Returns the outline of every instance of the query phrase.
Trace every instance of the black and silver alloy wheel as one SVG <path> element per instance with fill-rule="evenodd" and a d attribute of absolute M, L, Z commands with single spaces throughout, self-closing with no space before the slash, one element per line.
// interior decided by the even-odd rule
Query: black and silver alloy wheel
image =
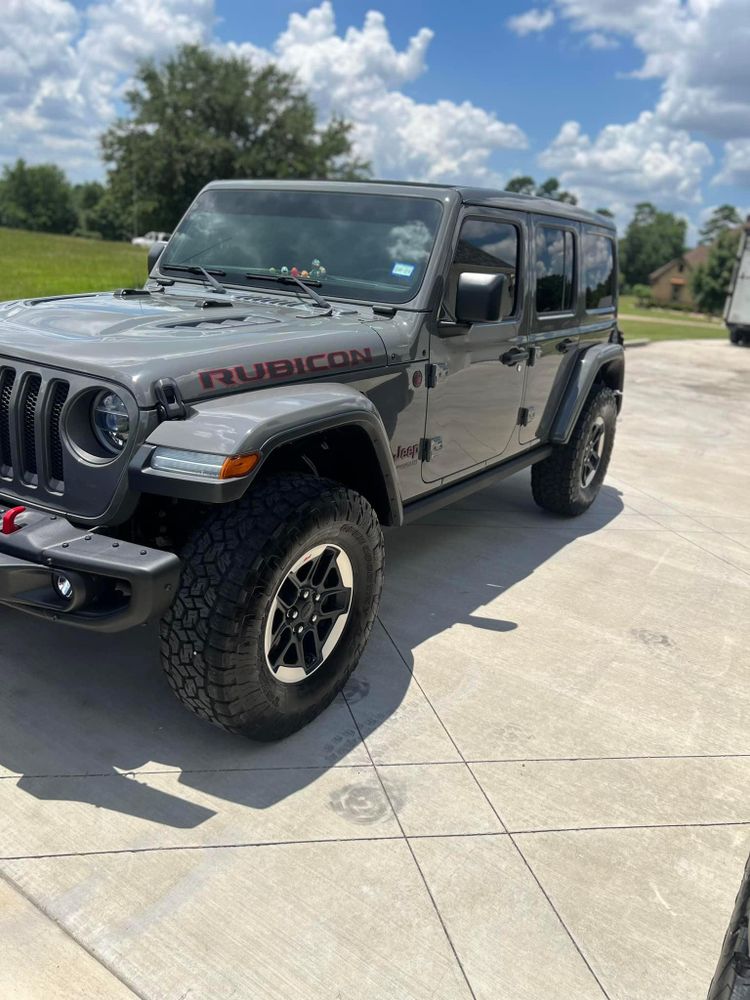
<path fill-rule="evenodd" d="M 321 544 L 313 547 L 296 560 L 285 576 L 274 597 L 267 617 L 264 647 L 266 664 L 276 680 L 291 684 L 304 680 L 321 667 L 331 654 L 344 631 L 350 613 L 354 580 L 352 563 L 344 550 L 335 544 Z"/>
<path fill-rule="evenodd" d="M 293 473 L 277 475 L 252 487 L 241 501 L 216 508 L 198 524 L 180 554 L 184 562 L 179 591 L 161 626 L 162 663 L 172 688 L 184 705 L 201 717 L 227 729 L 260 740 L 275 740 L 296 731 L 320 713 L 338 694 L 360 658 L 377 613 L 383 577 L 384 537 L 375 511 L 365 497 L 338 483 Z"/>
<path fill-rule="evenodd" d="M 556 446 L 549 457 L 533 465 L 531 472 L 532 493 L 537 504 L 548 511 L 567 516 L 576 516 L 588 509 L 600 491 L 609 463 L 614 442 L 617 414 L 617 398 L 613 390 L 605 386 L 597 385 L 592 390 L 583 408 L 569 441 L 563 445 Z"/>
<path fill-rule="evenodd" d="M 604 450 L 606 435 L 604 419 L 601 415 L 597 415 L 592 424 L 587 441 L 584 447 L 581 469 L 581 484 L 584 488 L 589 487 L 595 478 L 600 466 Z"/>

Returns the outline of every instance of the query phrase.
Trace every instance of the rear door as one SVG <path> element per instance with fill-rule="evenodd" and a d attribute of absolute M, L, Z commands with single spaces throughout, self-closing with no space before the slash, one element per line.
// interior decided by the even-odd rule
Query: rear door
<path fill-rule="evenodd" d="M 535 216 L 532 223 L 533 233 L 531 244 L 531 270 L 533 285 L 531 290 L 529 347 L 533 354 L 533 363 L 527 367 L 520 440 L 522 444 L 531 443 L 537 438 L 545 407 L 558 396 L 561 386 L 566 382 L 575 357 L 579 339 L 579 298 L 578 294 L 579 244 L 579 226 L 572 221 L 548 216 Z"/>
<path fill-rule="evenodd" d="M 476 468 L 501 456 L 515 435 L 523 388 L 524 362 L 512 363 L 508 352 L 515 351 L 524 358 L 522 327 L 523 268 L 519 266 L 526 251 L 526 221 L 522 214 L 481 208 L 467 208 L 461 222 L 449 272 L 441 318 L 432 330 L 430 340 L 430 370 L 432 378 L 428 396 L 425 448 L 423 452 L 422 479 L 431 482 Z M 478 323 L 467 326 L 455 323 L 455 304 L 458 276 L 465 271 L 505 274 L 507 291 L 500 322 Z"/>

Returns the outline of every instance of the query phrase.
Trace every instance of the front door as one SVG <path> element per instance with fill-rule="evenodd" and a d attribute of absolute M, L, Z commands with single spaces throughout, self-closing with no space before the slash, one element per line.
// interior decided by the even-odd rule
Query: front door
<path fill-rule="evenodd" d="M 424 482 L 432 482 L 479 467 L 500 457 L 515 436 L 523 389 L 525 365 L 521 324 L 523 312 L 523 291 L 518 262 L 524 260 L 526 224 L 522 215 L 484 209 L 470 209 L 463 218 L 447 281 L 441 320 L 431 334 L 430 355 L 432 381 L 428 396 L 425 449 L 423 453 L 422 474 Z M 458 275 L 465 271 L 505 274 L 506 278 L 506 298 L 501 321 L 463 326 L 455 322 L 455 304 Z M 513 361 L 514 353 L 521 359 Z"/>

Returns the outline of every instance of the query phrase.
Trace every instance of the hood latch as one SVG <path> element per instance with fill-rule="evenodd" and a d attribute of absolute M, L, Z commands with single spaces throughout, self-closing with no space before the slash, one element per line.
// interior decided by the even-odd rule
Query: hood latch
<path fill-rule="evenodd" d="M 177 384 L 172 378 L 162 378 L 153 383 L 153 391 L 157 401 L 157 410 L 161 420 L 184 420 L 187 416 L 187 409 Z"/>

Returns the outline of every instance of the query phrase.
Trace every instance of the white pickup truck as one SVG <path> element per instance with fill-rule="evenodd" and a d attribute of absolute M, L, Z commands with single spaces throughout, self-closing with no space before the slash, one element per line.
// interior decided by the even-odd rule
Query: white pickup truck
<path fill-rule="evenodd" d="M 136 246 L 140 246 L 149 249 L 155 244 L 159 242 L 165 242 L 169 240 L 171 234 L 167 232 L 150 231 L 143 236 L 135 237 L 131 239 L 131 243 Z"/>
<path fill-rule="evenodd" d="M 724 309 L 724 319 L 729 332 L 729 338 L 732 343 L 750 345 L 750 216 L 748 216 L 738 247 L 738 252 Z"/>

